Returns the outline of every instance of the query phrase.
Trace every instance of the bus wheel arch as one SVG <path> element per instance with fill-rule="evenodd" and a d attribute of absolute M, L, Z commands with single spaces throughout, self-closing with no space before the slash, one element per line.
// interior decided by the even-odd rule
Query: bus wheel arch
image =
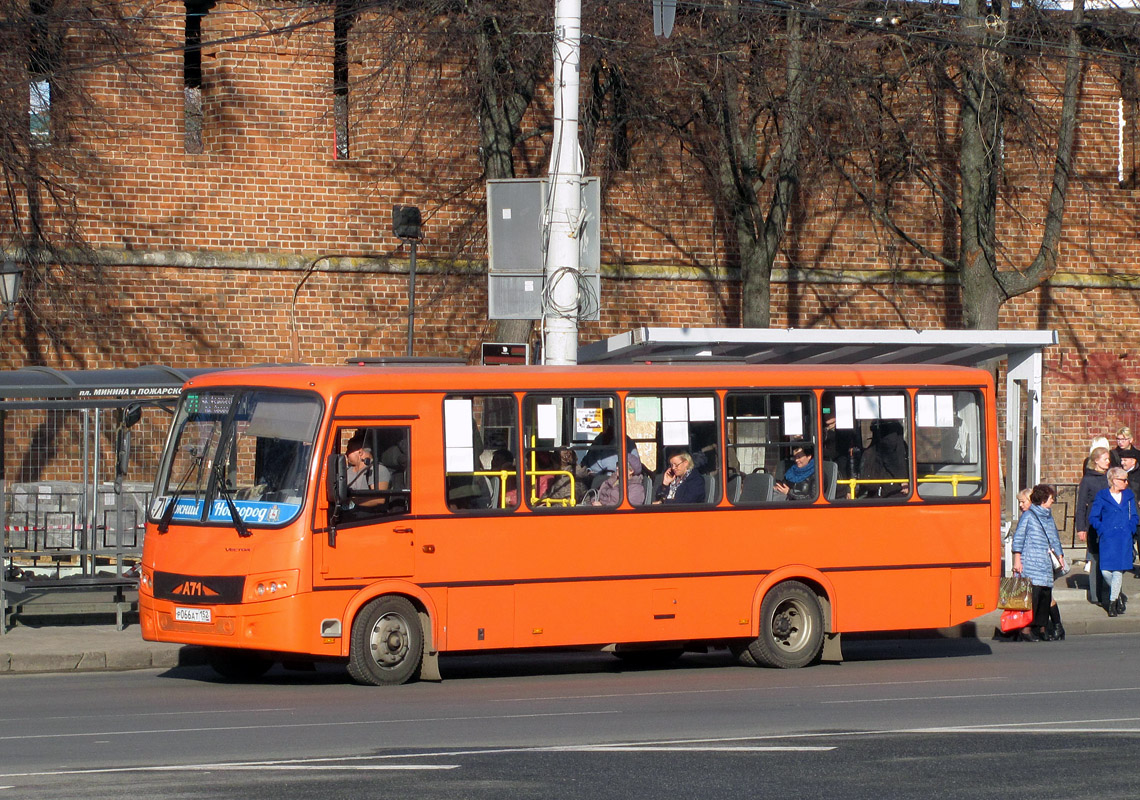
<path fill-rule="evenodd" d="M 423 624 L 424 610 L 406 596 L 397 594 L 385 594 L 374 598 L 363 606 L 353 617 L 350 633 L 348 670 L 351 677 L 358 683 L 370 685 L 398 685 L 417 679 L 423 666 L 427 639 L 425 631 L 431 628 Z"/>
<path fill-rule="evenodd" d="M 802 575 L 776 576 L 762 588 L 756 612 L 755 639 L 736 649 L 742 663 L 786 669 L 804 667 L 821 659 L 825 645 L 834 641 L 836 646 L 832 652 L 838 652 L 838 641 L 833 635 L 831 598 L 822 581 L 816 581 Z"/>

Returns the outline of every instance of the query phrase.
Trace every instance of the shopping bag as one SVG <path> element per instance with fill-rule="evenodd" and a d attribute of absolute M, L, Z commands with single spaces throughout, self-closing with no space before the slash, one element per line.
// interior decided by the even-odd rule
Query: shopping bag
<path fill-rule="evenodd" d="M 1032 585 L 1027 577 L 1017 575 L 1017 576 L 1002 577 L 999 588 L 998 607 L 1002 609 L 1017 610 L 1030 610 L 1032 606 Z"/>
<path fill-rule="evenodd" d="M 1033 620 L 1033 615 L 1031 611 L 1006 609 L 1001 612 L 999 624 L 1000 630 L 1004 633 L 1008 633 L 1019 630 L 1031 624 Z"/>

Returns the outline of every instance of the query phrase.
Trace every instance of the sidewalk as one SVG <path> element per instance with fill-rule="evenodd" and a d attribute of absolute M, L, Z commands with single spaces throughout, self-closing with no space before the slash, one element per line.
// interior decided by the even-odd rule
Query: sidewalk
<path fill-rule="evenodd" d="M 46 625 L 34 627 L 17 626 L 0 636 L 0 674 L 169 668 L 204 663 L 204 651 L 198 647 L 142 641 L 138 624 L 132 624 L 122 631 L 116 630 L 114 625 Z M 1088 575 L 1082 571 L 1083 564 L 1078 561 L 1072 572 L 1058 581 L 1054 590 L 1067 636 L 1091 634 L 1140 632 L 1140 580 L 1125 572 L 1123 592 L 1130 598 L 1130 606 L 1123 616 L 1110 619 L 1102 608 L 1088 603 L 1086 593 Z M 994 611 L 956 628 L 907 632 L 907 638 L 976 638 L 983 641 L 990 640 L 998 623 L 1000 611 Z M 884 635 L 898 638 L 899 632 Z"/>
<path fill-rule="evenodd" d="M 204 654 L 201 648 L 182 645 L 142 641 L 138 624 L 132 624 L 120 632 L 113 624 L 99 625 L 62 624 L 37 626 L 15 626 L 0 636 L 0 674 L 122 670 L 164 668 L 204 663 Z"/>

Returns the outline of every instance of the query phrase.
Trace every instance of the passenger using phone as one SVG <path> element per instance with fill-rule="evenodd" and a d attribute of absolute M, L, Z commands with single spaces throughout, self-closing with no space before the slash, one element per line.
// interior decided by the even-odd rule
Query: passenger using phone
<path fill-rule="evenodd" d="M 775 490 L 784 495 L 787 500 L 800 501 L 807 501 L 814 500 L 817 495 L 817 480 L 814 459 L 814 449 L 811 444 L 796 445 L 792 453 L 793 465 L 785 470 L 784 480 L 777 481 L 774 485 Z"/>
<path fill-rule="evenodd" d="M 657 490 L 654 503 L 704 503 L 706 490 L 703 479 L 693 467 L 693 458 L 686 450 L 672 454 L 669 458 L 669 466 L 662 477 L 662 484 Z"/>
<path fill-rule="evenodd" d="M 364 434 L 360 432 L 350 438 L 346 445 L 345 456 L 348 468 L 347 475 L 347 486 L 350 493 L 374 491 L 388 491 L 392 473 L 384 465 L 373 462 L 372 449 L 365 444 Z M 387 500 L 383 497 L 364 497 L 357 495 L 353 500 L 353 507 L 368 508 L 383 508 Z"/>

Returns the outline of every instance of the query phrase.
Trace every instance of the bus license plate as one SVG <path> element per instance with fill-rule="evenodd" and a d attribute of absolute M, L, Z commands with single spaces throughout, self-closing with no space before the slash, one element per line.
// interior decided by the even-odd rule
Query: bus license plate
<path fill-rule="evenodd" d="M 197 608 L 175 607 L 175 620 L 183 622 L 208 623 L 212 623 L 212 610 L 208 608 Z"/>

